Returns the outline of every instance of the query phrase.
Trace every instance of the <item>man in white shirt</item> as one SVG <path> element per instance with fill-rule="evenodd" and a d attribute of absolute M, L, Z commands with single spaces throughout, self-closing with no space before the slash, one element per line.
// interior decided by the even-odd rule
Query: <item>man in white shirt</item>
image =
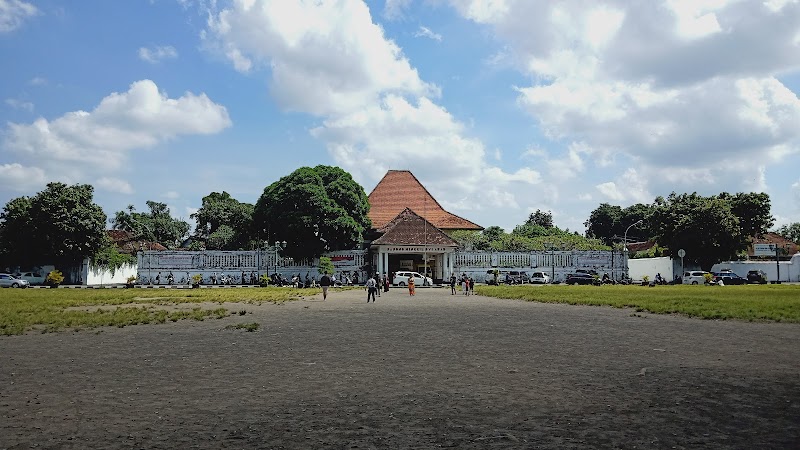
<path fill-rule="evenodd" d="M 374 277 L 371 277 L 366 280 L 365 287 L 368 293 L 367 302 L 368 304 L 371 297 L 374 304 L 377 290 L 377 285 Z"/>

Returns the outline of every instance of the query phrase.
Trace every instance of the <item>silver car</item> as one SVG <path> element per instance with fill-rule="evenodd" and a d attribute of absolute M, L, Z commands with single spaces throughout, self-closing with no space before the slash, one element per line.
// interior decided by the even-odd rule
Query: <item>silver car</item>
<path fill-rule="evenodd" d="M 26 288 L 31 284 L 26 280 L 16 278 L 12 275 L 8 274 L 0 274 L 0 287 L 22 288 Z"/>

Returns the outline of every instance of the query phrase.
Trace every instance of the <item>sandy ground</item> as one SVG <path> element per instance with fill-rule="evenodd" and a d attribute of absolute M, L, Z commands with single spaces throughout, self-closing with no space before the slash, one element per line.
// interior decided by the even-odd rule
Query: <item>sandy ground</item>
<path fill-rule="evenodd" d="M 319 298 L 278 305 L 239 306 L 249 314 L 221 319 L 0 338 L 0 448 L 440 448 L 800 448 L 800 325 L 710 321 L 635 313 L 629 310 L 530 303 L 481 297 L 450 296 L 447 289 L 418 289 L 416 298 L 396 288 L 368 305 L 363 291 L 335 292 L 324 302 Z M 230 324 L 259 322 L 256 333 L 227 328 Z"/>

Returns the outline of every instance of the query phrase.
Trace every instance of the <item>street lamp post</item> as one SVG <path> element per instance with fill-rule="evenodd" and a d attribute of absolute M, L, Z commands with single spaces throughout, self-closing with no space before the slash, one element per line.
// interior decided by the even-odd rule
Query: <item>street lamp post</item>
<path fill-rule="evenodd" d="M 287 244 L 288 243 L 284 240 L 285 241 L 275 241 L 274 245 L 275 263 L 275 272 L 273 273 L 277 273 L 278 267 L 278 252 L 286 248 Z"/>
<path fill-rule="evenodd" d="M 626 255 L 628 251 L 627 246 L 627 233 L 629 230 L 631 228 L 642 223 L 644 221 L 642 220 L 637 220 L 639 221 L 633 223 L 626 228 L 624 235 L 624 248 Z"/>
<path fill-rule="evenodd" d="M 642 220 L 638 220 L 627 227 L 625 231 L 623 240 L 624 248 L 625 265 L 626 271 L 625 276 L 627 277 L 628 276 L 628 272 L 627 268 L 628 264 L 628 258 L 627 237 L 627 233 L 630 229 L 631 228 L 642 223 L 644 221 Z"/>

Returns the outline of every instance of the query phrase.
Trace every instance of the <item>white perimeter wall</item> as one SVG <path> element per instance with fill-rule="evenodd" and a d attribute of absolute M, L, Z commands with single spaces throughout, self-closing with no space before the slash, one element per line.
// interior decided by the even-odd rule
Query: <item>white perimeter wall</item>
<path fill-rule="evenodd" d="M 715 264 L 712 268 L 712 272 L 718 272 L 724 269 L 728 269 L 740 276 L 745 277 L 750 270 L 760 270 L 765 272 L 769 281 L 773 281 L 778 280 L 778 267 L 775 261 L 732 261 Z M 786 281 L 796 282 L 800 281 L 800 253 L 793 255 L 790 261 L 780 261 L 780 277 L 779 281 L 788 282 Z"/>
<path fill-rule="evenodd" d="M 106 271 L 95 267 L 87 263 L 84 266 L 83 280 L 85 280 L 84 284 L 89 286 L 96 285 L 125 284 L 129 276 L 137 277 L 137 264 L 127 265 L 127 264 L 114 271 L 113 276 L 110 271 Z"/>
<path fill-rule="evenodd" d="M 629 275 L 632 280 L 642 280 L 644 276 L 648 276 L 651 281 L 655 279 L 656 274 L 660 273 L 667 281 L 672 281 L 675 275 L 680 272 L 680 261 L 677 261 L 677 268 L 671 257 L 656 257 L 654 258 L 648 258 L 628 259 L 628 265 Z"/>

